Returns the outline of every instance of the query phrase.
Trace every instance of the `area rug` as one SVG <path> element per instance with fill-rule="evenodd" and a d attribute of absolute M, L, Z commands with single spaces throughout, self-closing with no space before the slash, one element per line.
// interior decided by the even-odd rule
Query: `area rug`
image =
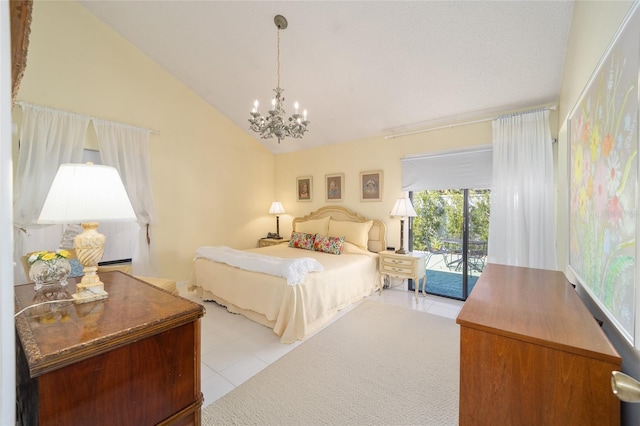
<path fill-rule="evenodd" d="M 426 272 L 427 280 L 426 291 L 429 293 L 458 298 L 462 298 L 462 275 L 459 273 L 455 273 L 428 269 Z M 479 277 L 468 275 L 468 293 L 470 294 Z"/>
<path fill-rule="evenodd" d="M 454 320 L 417 311 L 404 307 L 366 300 L 344 316 L 322 330 L 225 396 L 203 409 L 202 425 L 453 425 L 458 425 L 459 363 L 459 329 Z"/>

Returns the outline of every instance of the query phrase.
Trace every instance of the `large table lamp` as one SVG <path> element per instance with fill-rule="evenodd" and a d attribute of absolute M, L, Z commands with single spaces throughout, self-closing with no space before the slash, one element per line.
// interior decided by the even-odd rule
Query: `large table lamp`
<path fill-rule="evenodd" d="M 276 215 L 276 235 L 273 239 L 282 239 L 282 238 L 279 233 L 279 215 L 285 213 L 284 209 L 281 202 L 277 201 L 274 201 L 271 205 L 269 212 L 269 214 L 273 214 Z"/>
<path fill-rule="evenodd" d="M 417 214 L 409 198 L 403 198 L 398 199 L 390 213 L 391 217 L 400 217 L 400 221 L 401 225 L 400 230 L 400 248 L 394 252 L 400 254 L 406 254 L 407 252 L 404 248 L 403 244 L 404 230 L 404 222 L 405 218 L 412 217 L 416 217 Z"/>
<path fill-rule="evenodd" d="M 106 237 L 97 231 L 100 222 L 135 221 L 136 217 L 119 174 L 114 167 L 89 164 L 62 164 L 59 168 L 49 191 L 38 220 L 42 224 L 56 224 L 81 223 L 83 232 L 74 238 L 74 246 L 78 260 L 83 265 L 84 275 L 76 287 L 76 292 L 73 296 L 75 303 L 84 303 L 107 298 L 108 294 L 96 271 L 103 254 Z"/>

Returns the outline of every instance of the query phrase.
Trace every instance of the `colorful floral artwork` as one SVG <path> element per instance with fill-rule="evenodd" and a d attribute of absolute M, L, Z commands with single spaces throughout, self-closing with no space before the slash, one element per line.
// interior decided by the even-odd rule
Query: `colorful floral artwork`
<path fill-rule="evenodd" d="M 584 286 L 629 340 L 633 343 L 635 334 L 636 296 L 636 240 L 638 233 L 637 203 L 638 199 L 638 54 L 640 47 L 640 14 L 632 13 L 606 54 L 569 117 L 570 175 L 570 267 Z"/>

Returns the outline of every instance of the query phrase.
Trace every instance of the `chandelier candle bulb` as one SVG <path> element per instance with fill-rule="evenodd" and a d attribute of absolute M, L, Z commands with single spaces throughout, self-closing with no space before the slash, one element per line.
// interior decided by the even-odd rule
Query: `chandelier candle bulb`
<path fill-rule="evenodd" d="M 295 115 L 296 114 L 298 114 L 298 111 L 299 105 L 297 101 L 294 104 Z"/>

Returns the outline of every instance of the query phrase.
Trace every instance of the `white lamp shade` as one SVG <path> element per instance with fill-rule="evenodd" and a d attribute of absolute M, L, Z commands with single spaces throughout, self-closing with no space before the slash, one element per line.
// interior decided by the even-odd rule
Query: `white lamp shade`
<path fill-rule="evenodd" d="M 403 198 L 398 199 L 395 204 L 390 213 L 391 217 L 416 217 L 417 214 L 409 198 Z"/>
<path fill-rule="evenodd" d="M 275 201 L 271 204 L 271 206 L 269 212 L 271 214 L 277 215 L 285 213 L 285 211 L 283 207 L 281 202 Z"/>
<path fill-rule="evenodd" d="M 62 164 L 59 168 L 50 189 L 37 222 L 42 224 L 135 221 L 136 217 L 134 211 L 119 174 L 115 168 L 109 166 L 89 164 Z"/>

